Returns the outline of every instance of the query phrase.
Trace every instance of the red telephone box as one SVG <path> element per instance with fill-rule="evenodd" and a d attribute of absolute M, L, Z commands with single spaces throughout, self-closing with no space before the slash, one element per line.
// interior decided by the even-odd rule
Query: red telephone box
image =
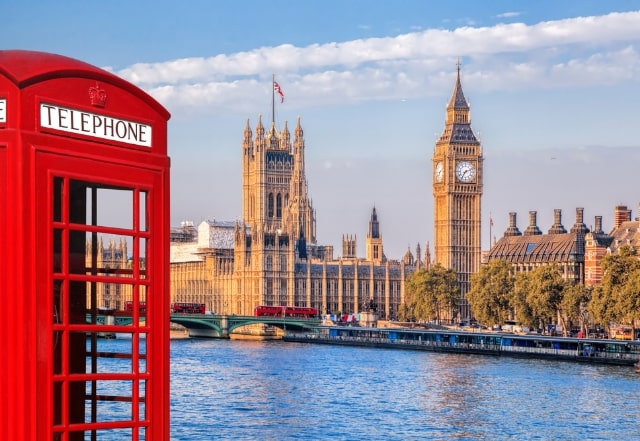
<path fill-rule="evenodd" d="M 0 323 L 0 440 L 167 440 L 169 436 L 169 234 L 169 159 L 167 155 L 167 111 L 145 92 L 112 74 L 82 62 L 57 55 L 26 51 L 0 51 L 0 249 L 2 316 Z M 124 343 L 108 347 L 105 338 L 117 335 L 128 337 Z M 123 304 L 133 305 L 126 323 Z"/>

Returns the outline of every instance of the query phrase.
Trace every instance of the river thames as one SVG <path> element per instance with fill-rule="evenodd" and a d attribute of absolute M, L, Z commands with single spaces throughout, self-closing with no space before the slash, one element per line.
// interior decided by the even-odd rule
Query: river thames
<path fill-rule="evenodd" d="M 278 341 L 249 341 L 184 339 L 171 341 L 171 440 L 178 441 L 224 440 L 529 440 L 640 440 L 640 376 L 630 367 L 609 366 L 485 356 L 289 343 Z"/>

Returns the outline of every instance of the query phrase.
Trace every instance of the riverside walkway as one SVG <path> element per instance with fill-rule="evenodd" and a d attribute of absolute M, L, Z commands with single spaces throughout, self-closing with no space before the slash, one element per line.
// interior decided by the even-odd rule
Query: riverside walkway
<path fill-rule="evenodd" d="M 520 334 L 485 332 L 474 332 L 447 330 L 428 330 L 393 328 L 380 328 L 325 326 L 318 326 L 309 332 L 301 333 L 287 333 L 284 337 L 284 341 L 341 345 L 420 350 L 436 352 L 443 352 L 544 359 L 550 359 L 600 364 L 633 365 L 640 362 L 640 341 L 631 341 L 558 337 L 533 334 Z"/>

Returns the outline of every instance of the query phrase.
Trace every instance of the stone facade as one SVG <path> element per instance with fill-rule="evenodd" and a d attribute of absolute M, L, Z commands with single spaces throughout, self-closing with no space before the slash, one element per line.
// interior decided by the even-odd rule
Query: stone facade
<path fill-rule="evenodd" d="M 499 259 L 509 261 L 514 267 L 516 272 L 528 272 L 538 267 L 552 263 L 560 265 L 564 279 L 580 283 L 584 283 L 585 245 L 585 235 L 590 231 L 583 222 L 583 208 L 576 208 L 576 222 L 568 233 L 562 224 L 561 210 L 555 209 L 554 214 L 554 222 L 547 234 L 543 234 L 537 223 L 537 211 L 529 211 L 529 225 L 522 234 L 516 224 L 516 213 L 510 213 L 509 225 L 503 236 L 491 249 L 488 256 L 488 261 Z"/>
<path fill-rule="evenodd" d="M 234 222 L 204 221 L 196 228 L 188 222 L 171 231 L 171 301 L 206 303 L 208 310 L 222 314 L 252 315 L 256 305 L 289 305 L 313 307 L 320 313 L 359 313 L 374 304 L 381 319 L 394 318 L 404 298 L 404 282 L 407 276 L 423 266 L 418 245 L 415 258 L 410 251 L 401 261 L 391 261 L 385 256 L 377 211 L 373 208 L 366 240 L 366 258 L 356 257 L 357 242 L 355 234 L 343 236 L 343 255 L 335 260 L 332 247 L 318 244 L 315 235 L 315 212 L 308 194 L 304 155 L 306 143 L 299 118 L 292 137 L 286 123 L 279 133 L 273 120 L 267 132 L 260 118 L 255 129 L 255 137 L 248 120 L 245 128 L 242 146 L 243 177 L 242 182 L 242 219 Z"/>
<path fill-rule="evenodd" d="M 594 231 L 586 235 L 585 260 L 585 285 L 592 286 L 599 284 L 602 278 L 601 258 L 608 254 L 616 254 L 622 246 L 628 246 L 640 252 L 640 219 L 632 220 L 631 210 L 624 205 L 619 205 L 615 207 L 614 216 L 614 226 L 611 232 L 607 234 L 602 231 L 602 216 L 597 216 L 596 218 Z"/>
<path fill-rule="evenodd" d="M 483 155 L 482 148 L 471 127 L 469 106 L 463 92 L 460 79 L 460 66 L 458 66 L 457 78 L 451 98 L 447 106 L 444 131 L 436 143 L 433 155 L 434 237 L 434 263 L 440 264 L 445 268 L 456 270 L 460 292 L 459 319 L 467 321 L 472 317 L 465 295 L 470 289 L 471 275 L 479 271 L 481 260 L 481 200 L 483 189 Z"/>
<path fill-rule="evenodd" d="M 545 235 L 537 225 L 537 214 L 534 210 L 529 213 L 529 225 L 522 234 L 516 224 L 516 212 L 510 213 L 509 225 L 503 236 L 491 248 L 485 261 L 499 259 L 506 260 L 512 264 L 516 272 L 528 272 L 540 266 L 553 263 L 559 265 L 564 279 L 589 286 L 598 285 L 602 278 L 601 260 L 606 254 L 616 254 L 622 246 L 629 246 L 640 252 L 640 220 L 631 220 L 631 211 L 625 206 L 615 206 L 615 225 L 608 234 L 602 230 L 602 216 L 596 216 L 593 230 L 588 229 L 583 221 L 583 208 L 576 208 L 576 219 L 572 228 L 568 231 L 563 227 L 561 219 L 561 209 L 554 210 L 554 223 Z"/>

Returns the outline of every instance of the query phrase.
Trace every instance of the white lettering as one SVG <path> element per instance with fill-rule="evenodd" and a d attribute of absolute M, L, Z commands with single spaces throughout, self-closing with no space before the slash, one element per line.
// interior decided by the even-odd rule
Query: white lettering
<path fill-rule="evenodd" d="M 151 147 L 152 127 L 146 124 L 111 117 L 104 115 L 87 112 L 80 110 L 56 106 L 51 104 L 40 103 L 40 127 L 58 130 L 66 132 L 83 134 L 88 136 L 142 146 Z M 5 105 L 7 100 L 0 100 L 0 122 L 4 122 L 6 118 Z"/>
<path fill-rule="evenodd" d="M 6 99 L 0 99 L 0 123 L 6 123 Z"/>

